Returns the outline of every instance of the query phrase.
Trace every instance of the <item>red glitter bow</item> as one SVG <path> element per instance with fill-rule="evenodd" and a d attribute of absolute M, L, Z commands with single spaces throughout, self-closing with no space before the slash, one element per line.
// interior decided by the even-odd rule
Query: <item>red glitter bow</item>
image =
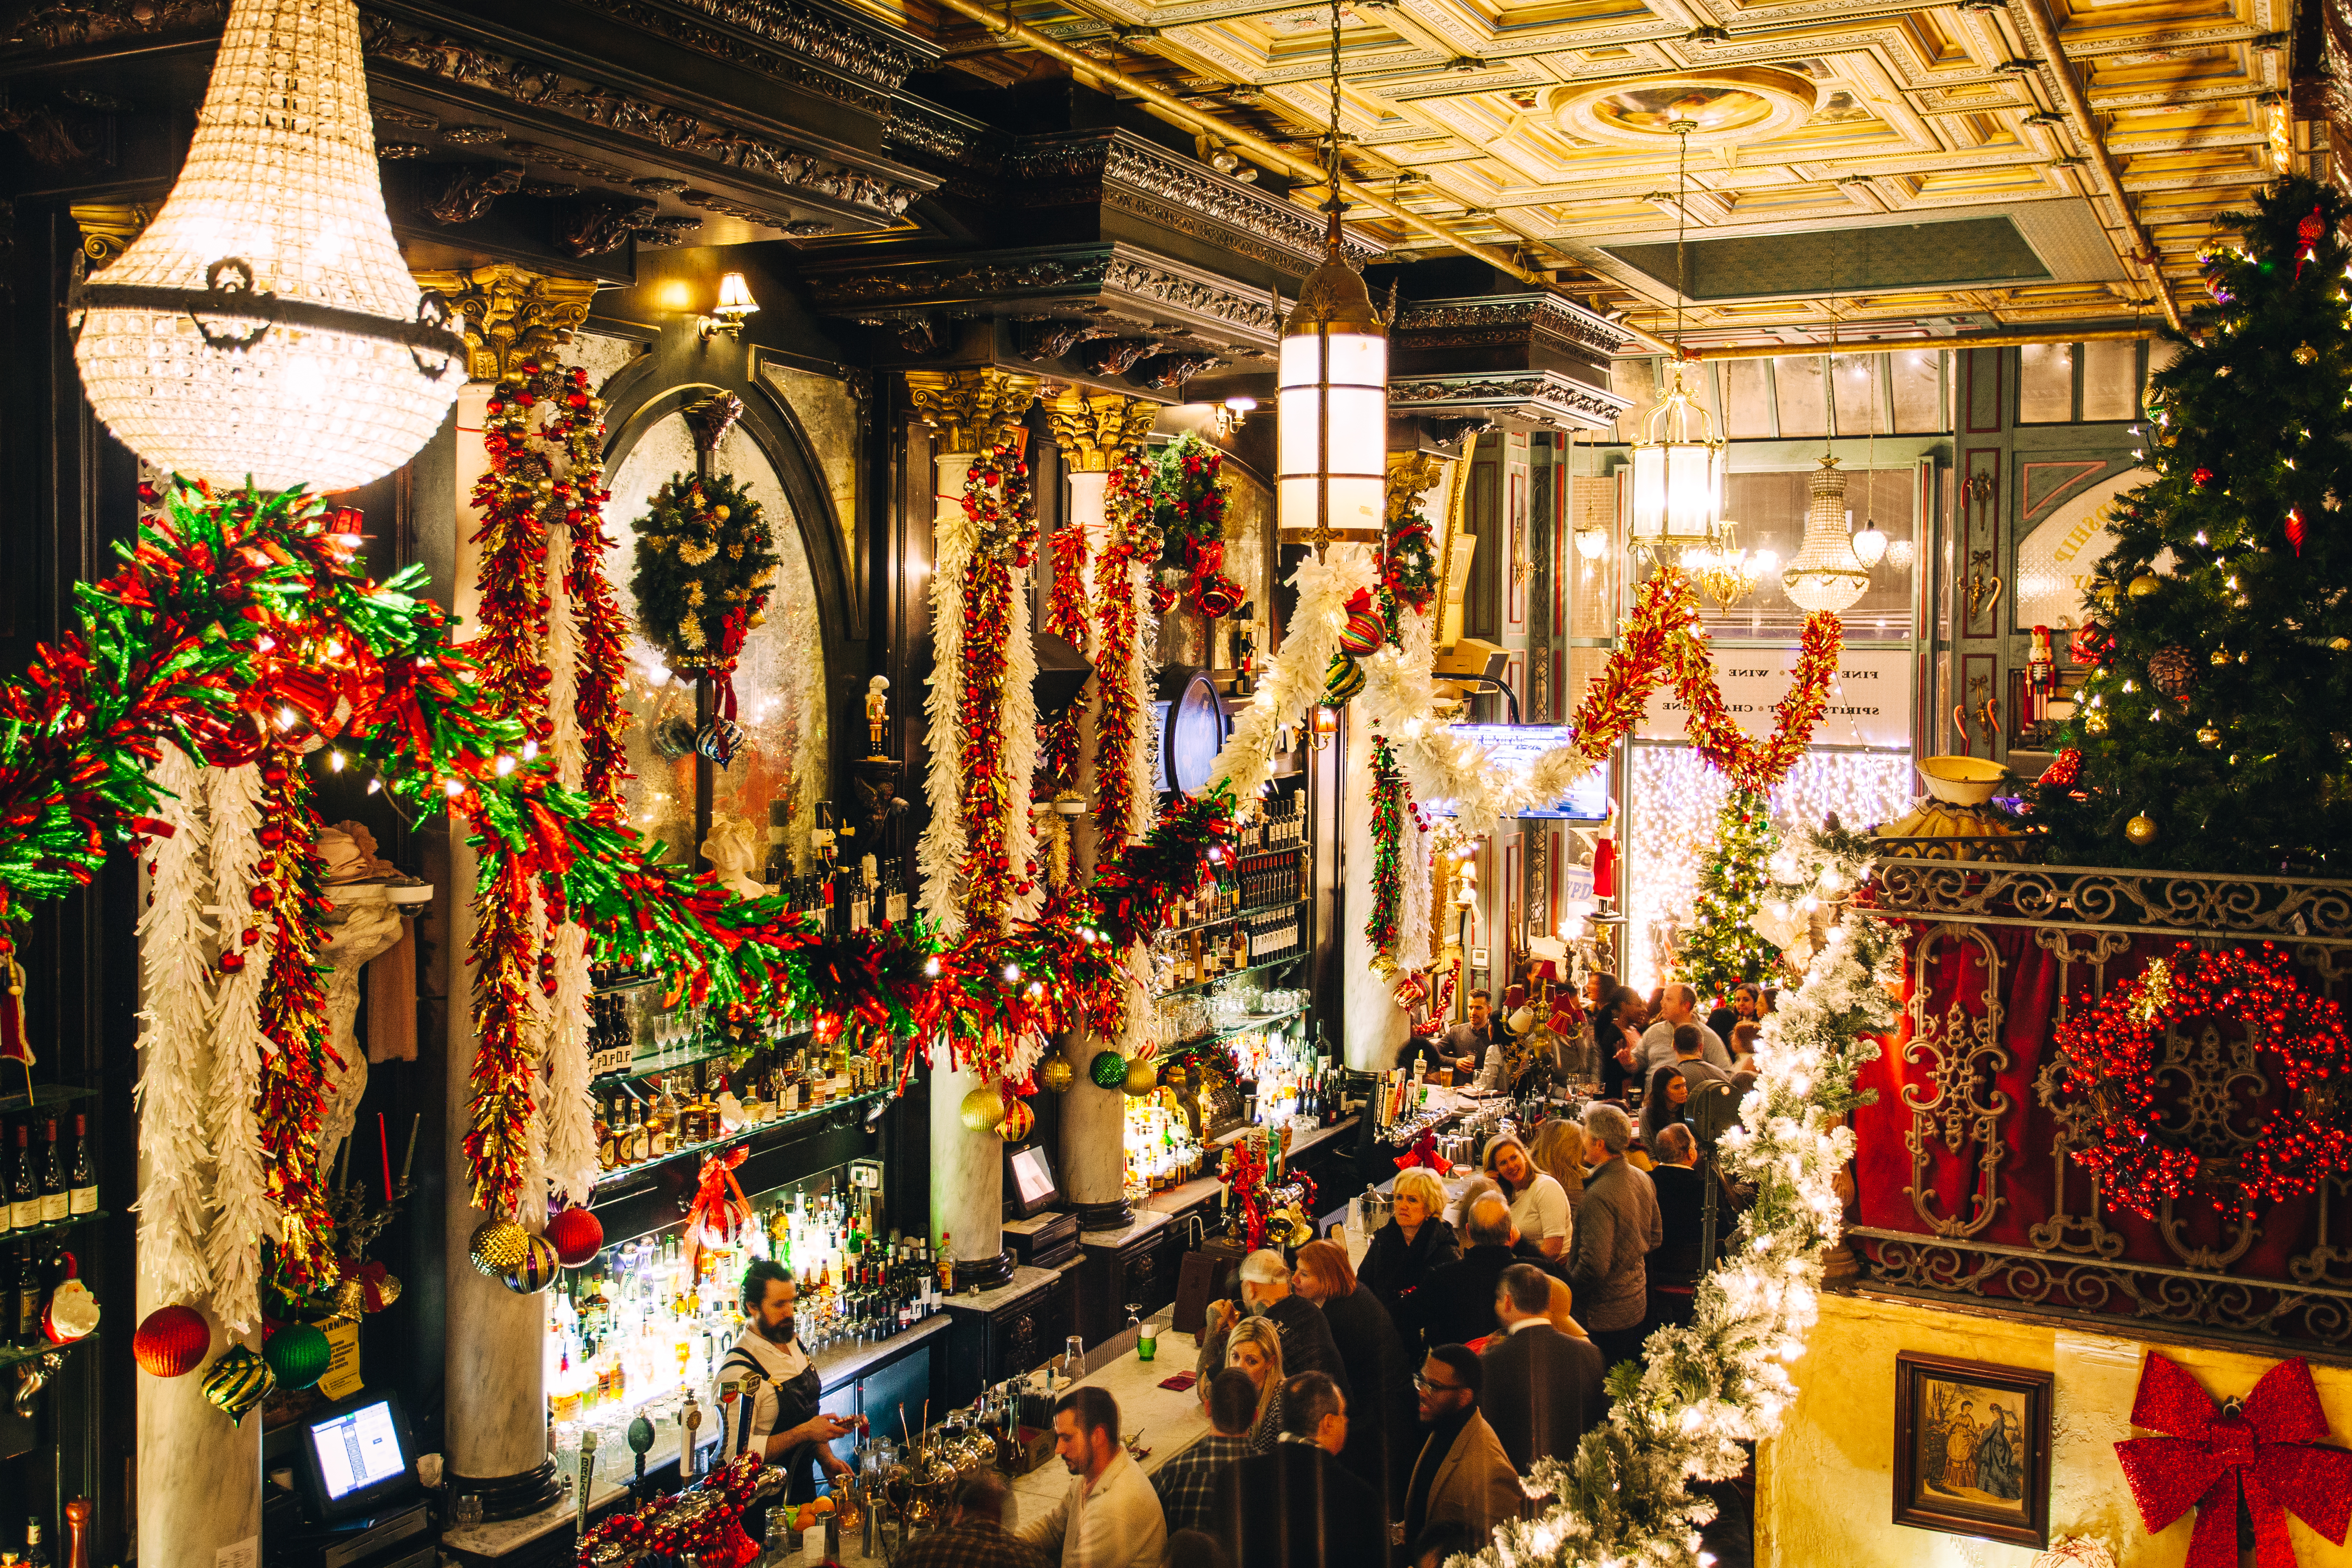
<path fill-rule="evenodd" d="M 1438 1152 L 1434 1131 L 1423 1132 L 1421 1138 L 1405 1154 L 1395 1159 L 1394 1163 L 1400 1171 L 1419 1167 L 1425 1168 L 1442 1175 L 1451 1170 L 1450 1163 Z"/>
<path fill-rule="evenodd" d="M 2158 1353 L 2148 1353 L 2131 1414 L 2133 1426 L 2169 1436 L 2126 1439 L 2115 1447 L 2147 1529 L 2152 1533 L 2168 1526 L 2193 1505 L 2200 1510 L 2184 1568 L 2234 1568 L 2238 1562 L 2237 1506 L 2242 1494 L 2253 1526 L 2256 1568 L 2293 1568 L 2296 1562 L 2285 1519 L 2290 1510 L 2330 1542 L 2341 1544 L 2352 1517 L 2352 1452 L 2317 1444 L 2329 1431 L 2307 1363 L 2298 1357 L 2271 1367 L 2242 1403 L 2218 1404 L 2186 1371 Z"/>

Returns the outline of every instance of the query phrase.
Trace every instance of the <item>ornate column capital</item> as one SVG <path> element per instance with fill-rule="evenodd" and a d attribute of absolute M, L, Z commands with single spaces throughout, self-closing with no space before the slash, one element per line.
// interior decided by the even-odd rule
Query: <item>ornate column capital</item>
<path fill-rule="evenodd" d="M 1418 497 L 1440 483 L 1445 476 L 1446 459 L 1418 451 L 1391 451 L 1387 454 L 1386 491 L 1386 513 L 1388 524 L 1393 529 L 1412 510 Z"/>
<path fill-rule="evenodd" d="M 530 354 L 551 352 L 568 342 L 588 315 L 596 286 L 593 280 L 547 276 L 501 262 L 463 270 L 418 270 L 412 274 L 420 287 L 442 292 L 457 318 L 468 347 L 468 374 L 471 379 L 496 383 L 513 364 Z"/>
<path fill-rule="evenodd" d="M 908 371 L 904 373 L 913 409 L 925 424 L 940 433 L 940 455 L 972 454 L 995 442 L 1019 423 L 1037 396 L 1038 382 L 1034 375 L 991 367 L 944 371 Z"/>
<path fill-rule="evenodd" d="M 119 256 L 148 226 L 157 209 L 151 205 L 103 204 L 76 204 L 68 211 L 80 234 L 85 269 L 95 271 Z"/>
<path fill-rule="evenodd" d="M 1093 391 L 1070 384 L 1055 393 L 1045 405 L 1055 440 L 1069 470 L 1080 472 L 1106 472 L 1123 450 L 1143 443 L 1156 417 L 1160 405 L 1147 399 Z"/>

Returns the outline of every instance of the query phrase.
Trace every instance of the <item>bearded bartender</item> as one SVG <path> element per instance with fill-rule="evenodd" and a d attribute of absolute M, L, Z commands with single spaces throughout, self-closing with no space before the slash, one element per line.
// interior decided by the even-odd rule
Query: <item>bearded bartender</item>
<path fill-rule="evenodd" d="M 787 1474 L 785 1502 L 798 1504 L 815 1499 L 817 1468 L 837 1483 L 850 1468 L 832 1449 L 832 1442 L 859 1429 L 857 1422 L 820 1412 L 821 1379 L 795 1334 L 796 1286 L 788 1270 L 773 1260 L 759 1259 L 746 1268 L 740 1299 L 746 1320 L 742 1331 L 719 1363 L 714 1404 L 728 1423 L 720 1450 L 729 1457 L 752 1450 Z M 753 1373 L 759 1377 L 747 1421 L 740 1401 L 720 1399 L 727 1384 Z"/>

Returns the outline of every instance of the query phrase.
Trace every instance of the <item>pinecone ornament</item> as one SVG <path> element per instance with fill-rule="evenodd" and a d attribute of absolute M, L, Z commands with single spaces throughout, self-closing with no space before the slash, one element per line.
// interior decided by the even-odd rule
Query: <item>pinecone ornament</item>
<path fill-rule="evenodd" d="M 2194 688 L 2197 677 L 2196 662 L 2188 648 L 2178 646 L 2168 646 L 2151 655 L 2148 664 L 2150 681 L 2161 694 L 2176 700 L 2183 698 Z"/>

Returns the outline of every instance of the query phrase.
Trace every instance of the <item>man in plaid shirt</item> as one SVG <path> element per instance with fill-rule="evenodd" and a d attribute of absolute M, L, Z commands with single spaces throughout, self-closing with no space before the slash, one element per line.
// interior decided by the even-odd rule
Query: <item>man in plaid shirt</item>
<path fill-rule="evenodd" d="M 1001 1521 L 1008 1490 L 1003 1477 L 992 1469 L 968 1474 L 958 1479 L 947 1500 L 947 1512 L 937 1527 L 917 1537 L 897 1560 L 898 1568 L 1045 1568 L 1044 1559 L 1035 1550 L 1003 1530 Z"/>
<path fill-rule="evenodd" d="M 1246 1437 L 1255 1414 L 1257 1392 L 1246 1373 L 1230 1366 L 1217 1373 L 1210 1383 L 1207 1405 L 1213 1434 L 1169 1460 L 1151 1479 L 1160 1500 L 1170 1536 L 1185 1528 L 1215 1534 L 1213 1504 L 1218 1484 L 1230 1467 L 1246 1453 Z"/>

